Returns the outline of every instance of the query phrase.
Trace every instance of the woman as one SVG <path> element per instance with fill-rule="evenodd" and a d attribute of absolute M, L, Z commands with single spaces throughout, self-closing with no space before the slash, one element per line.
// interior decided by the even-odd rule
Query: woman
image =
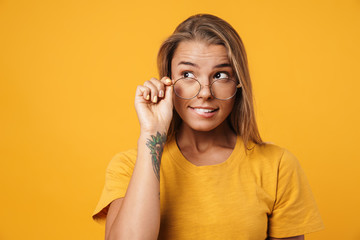
<path fill-rule="evenodd" d="M 137 148 L 116 155 L 110 163 L 107 170 L 105 188 L 94 214 L 94 219 L 106 218 L 105 239 L 289 239 L 304 239 L 303 234 L 321 229 L 323 225 L 306 178 L 296 158 L 286 150 L 275 145 L 262 142 L 255 120 L 252 99 L 252 91 L 245 50 L 240 38 L 234 29 L 225 21 L 212 15 L 200 14 L 189 18 L 179 25 L 171 36 L 162 44 L 158 56 L 158 66 L 161 80 L 153 78 L 136 89 L 135 105 L 141 129 Z"/>

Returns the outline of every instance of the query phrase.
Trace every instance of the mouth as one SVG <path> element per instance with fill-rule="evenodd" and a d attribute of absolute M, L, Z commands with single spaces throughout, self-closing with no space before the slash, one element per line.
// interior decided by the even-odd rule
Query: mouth
<path fill-rule="evenodd" d="M 198 115 L 204 117 L 211 117 L 220 109 L 218 108 L 201 107 L 188 107 L 192 110 Z"/>
<path fill-rule="evenodd" d="M 217 111 L 218 109 L 201 108 L 196 107 L 192 108 L 194 107 L 189 107 L 192 109 L 196 111 L 196 112 L 203 113 L 211 113 Z"/>

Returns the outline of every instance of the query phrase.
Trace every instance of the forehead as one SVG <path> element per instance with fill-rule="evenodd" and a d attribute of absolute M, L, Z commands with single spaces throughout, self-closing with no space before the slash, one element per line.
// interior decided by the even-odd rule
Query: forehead
<path fill-rule="evenodd" d="M 173 67 L 177 66 L 179 62 L 184 61 L 191 62 L 196 64 L 200 66 L 203 65 L 216 65 L 220 63 L 229 63 L 227 52 L 226 48 L 222 45 L 208 44 L 202 41 L 184 41 L 179 44 L 174 53 L 172 60 L 172 65 Z"/>

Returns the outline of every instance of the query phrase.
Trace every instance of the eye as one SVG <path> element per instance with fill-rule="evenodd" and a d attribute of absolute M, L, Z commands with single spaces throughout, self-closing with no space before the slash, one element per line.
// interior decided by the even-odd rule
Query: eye
<path fill-rule="evenodd" d="M 185 71 L 181 73 L 182 77 L 185 78 L 195 78 L 195 75 L 192 73 L 188 71 Z"/>
<path fill-rule="evenodd" d="M 215 79 L 225 79 L 229 78 L 229 74 L 225 72 L 217 72 L 214 76 Z"/>

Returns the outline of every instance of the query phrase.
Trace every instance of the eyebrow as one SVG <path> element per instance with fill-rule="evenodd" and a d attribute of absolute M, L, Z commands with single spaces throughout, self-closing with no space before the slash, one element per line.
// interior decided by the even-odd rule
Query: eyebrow
<path fill-rule="evenodd" d="M 191 62 L 182 61 L 177 65 L 187 65 L 192 66 L 198 68 L 200 67 L 196 64 Z M 215 68 L 230 67 L 232 66 L 228 63 L 221 63 L 223 64 L 219 64 L 215 66 L 213 67 Z"/>

